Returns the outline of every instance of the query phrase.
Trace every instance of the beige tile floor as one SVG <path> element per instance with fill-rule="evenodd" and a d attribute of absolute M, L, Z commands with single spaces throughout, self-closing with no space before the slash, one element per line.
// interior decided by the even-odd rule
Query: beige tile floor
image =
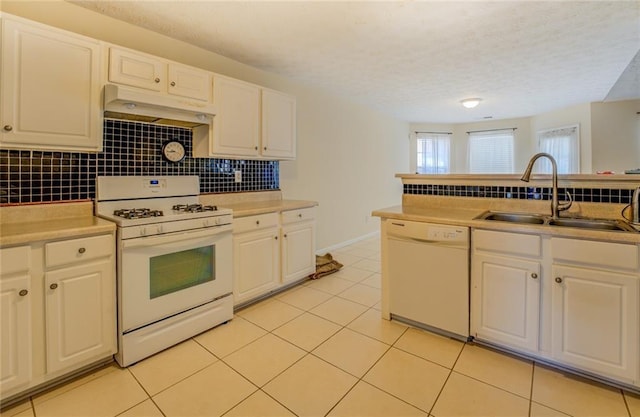
<path fill-rule="evenodd" d="M 380 318 L 380 256 L 378 239 L 368 239 L 333 252 L 334 257 L 346 265 L 340 272 L 314 281 L 308 281 L 283 293 L 238 312 L 231 322 L 197 336 L 126 369 L 112 365 L 2 411 L 3 416 L 106 416 L 381 416 L 640 416 L 640 397 L 612 388 L 566 375 L 526 360 L 519 359 L 469 343 L 465 344 Z"/>

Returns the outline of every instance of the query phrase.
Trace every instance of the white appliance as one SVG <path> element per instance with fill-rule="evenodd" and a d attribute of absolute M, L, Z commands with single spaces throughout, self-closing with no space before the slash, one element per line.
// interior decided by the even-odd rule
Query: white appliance
<path fill-rule="evenodd" d="M 387 219 L 386 224 L 385 242 L 387 249 L 389 308 L 391 318 L 462 340 L 467 340 L 469 336 L 469 229 L 465 227 L 443 225 L 401 220 Z"/>
<path fill-rule="evenodd" d="M 96 215 L 115 222 L 117 227 L 118 340 L 119 347 L 116 359 L 121 366 L 127 366 L 199 333 L 233 318 L 232 279 L 232 210 L 200 205 L 198 201 L 199 181 L 198 176 L 161 176 L 157 177 L 113 176 L 97 178 Z"/>
<path fill-rule="evenodd" d="M 112 117 L 116 114 L 126 114 L 150 117 L 147 121 L 163 120 L 163 124 L 171 124 L 172 120 L 192 123 L 196 125 L 210 125 L 216 113 L 216 106 L 205 102 L 176 96 L 150 93 L 138 89 L 112 84 L 106 84 L 104 88 L 104 109 Z"/>

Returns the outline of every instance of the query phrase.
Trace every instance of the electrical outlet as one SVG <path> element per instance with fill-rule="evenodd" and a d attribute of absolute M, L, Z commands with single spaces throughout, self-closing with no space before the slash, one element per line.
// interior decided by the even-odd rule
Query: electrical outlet
<path fill-rule="evenodd" d="M 240 170 L 235 170 L 234 173 L 234 179 L 235 183 L 241 183 L 242 181 L 242 171 Z"/>

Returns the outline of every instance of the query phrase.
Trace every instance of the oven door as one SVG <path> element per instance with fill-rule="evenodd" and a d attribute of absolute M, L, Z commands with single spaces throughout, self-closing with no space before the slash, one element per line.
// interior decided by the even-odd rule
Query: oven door
<path fill-rule="evenodd" d="M 224 225 L 206 229 L 155 236 L 138 238 L 122 241 L 119 283 L 121 332 L 124 333 L 209 302 L 232 292 L 232 248 L 231 225 Z"/>

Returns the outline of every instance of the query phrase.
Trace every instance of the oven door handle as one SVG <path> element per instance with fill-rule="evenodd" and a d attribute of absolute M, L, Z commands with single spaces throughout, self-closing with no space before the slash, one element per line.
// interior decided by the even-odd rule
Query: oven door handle
<path fill-rule="evenodd" d="M 167 234 L 165 235 L 160 235 L 130 239 L 122 241 L 123 248 L 146 247 L 185 241 L 186 240 L 211 237 L 225 233 L 230 233 L 232 229 L 232 225 L 223 225 L 210 228 Z"/>

